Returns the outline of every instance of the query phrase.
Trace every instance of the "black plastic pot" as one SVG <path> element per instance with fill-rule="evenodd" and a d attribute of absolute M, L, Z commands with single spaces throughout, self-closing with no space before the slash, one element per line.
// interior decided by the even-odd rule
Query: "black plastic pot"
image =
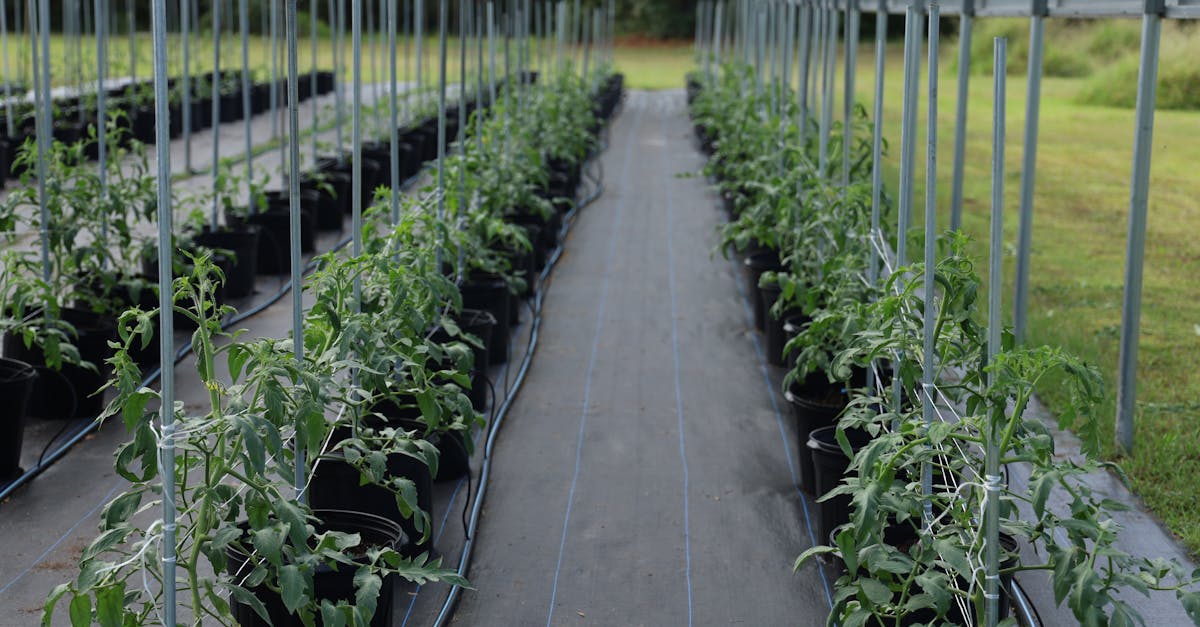
<path fill-rule="evenodd" d="M 754 311 L 754 318 L 755 328 L 761 331 L 765 329 L 766 315 L 760 290 L 758 286 L 761 276 L 768 271 L 779 271 L 783 270 L 778 254 L 774 251 L 767 250 L 746 255 L 743 263 L 747 271 L 750 293 L 750 298 Z"/>
<path fill-rule="evenodd" d="M 791 405 L 797 426 L 798 444 L 798 475 L 801 489 L 809 494 L 818 495 L 813 468 L 813 459 L 811 451 L 807 445 L 811 432 L 820 428 L 835 425 L 838 416 L 846 406 L 846 395 L 842 392 L 840 384 L 830 384 L 821 374 L 809 375 L 804 382 L 792 384 L 784 393 L 786 399 Z"/>
<path fill-rule="evenodd" d="M 233 92 L 220 95 L 220 110 L 219 114 L 221 123 L 226 123 L 238 121 L 243 119 L 243 109 L 242 94 L 240 89 Z"/>
<path fill-rule="evenodd" d="M 254 225 L 244 225 L 239 228 L 227 228 L 214 231 L 208 228 L 195 236 L 194 241 L 198 245 L 214 249 L 227 250 L 233 253 L 226 279 L 224 290 L 226 296 L 232 298 L 241 298 L 254 294 L 255 280 L 258 269 L 259 243 L 261 229 Z"/>
<path fill-rule="evenodd" d="M 290 248 L 290 212 L 286 209 L 273 209 L 243 217 L 226 214 L 226 222 L 237 229 L 247 225 L 260 227 L 260 233 L 257 258 L 257 270 L 259 274 L 271 275 L 286 274 L 290 272 L 291 265 Z M 302 209 L 300 213 L 301 225 L 301 253 L 308 253 L 315 250 L 315 217 L 312 212 Z"/>
<path fill-rule="evenodd" d="M 60 310 L 61 318 L 75 328 L 77 335 L 72 342 L 78 349 L 81 359 L 94 365 L 95 370 L 76 365 L 65 364 L 57 373 L 47 368 L 43 352 L 36 344 L 27 348 L 21 338 L 10 333 L 5 334 L 3 340 L 3 353 L 9 358 L 24 362 L 38 369 L 40 375 L 36 381 L 28 410 L 29 415 L 52 419 L 91 418 L 100 414 L 104 407 L 103 395 L 95 394 L 108 379 L 112 369 L 105 361 L 113 353 L 107 342 L 117 339 L 116 323 L 110 318 L 84 310 L 64 308 Z"/>
<path fill-rule="evenodd" d="M 490 360 L 490 338 L 497 325 L 495 317 L 489 312 L 484 310 L 464 309 L 456 319 L 460 330 L 480 340 L 483 346 L 472 346 L 475 366 L 472 375 L 472 389 L 470 395 L 473 407 L 478 411 L 483 411 L 487 403 L 487 373 Z"/>
<path fill-rule="evenodd" d="M 317 74 L 317 90 L 318 94 L 324 94 L 332 92 L 336 89 L 335 73 L 331 71 L 319 71 Z"/>
<path fill-rule="evenodd" d="M 20 461 L 26 415 L 35 382 L 38 376 L 37 371 L 29 364 L 12 359 L 0 358 L 0 398 L 5 399 L 0 411 L 0 481 L 7 481 L 15 478 L 21 474 Z"/>
<path fill-rule="evenodd" d="M 360 534 L 361 545 L 397 548 L 404 543 L 403 531 L 392 521 L 365 512 L 332 510 L 317 510 L 313 512 L 322 522 L 316 526 L 318 533 L 333 531 Z M 251 607 L 231 599 L 231 610 L 237 623 L 243 627 L 300 627 L 300 620 L 287 612 L 280 596 L 264 585 L 250 590 L 266 608 L 271 622 L 263 621 Z M 335 601 L 346 600 L 353 602 L 355 595 L 354 576 L 357 569 L 344 566 L 336 570 L 322 566 L 313 573 L 315 599 Z M 389 627 L 394 624 L 392 609 L 396 575 L 386 575 L 380 590 L 376 612 L 370 623 L 371 627 Z M 235 573 L 242 569 L 247 556 L 228 550 L 230 572 Z"/>
<path fill-rule="evenodd" d="M 785 328 L 785 319 L 797 316 L 800 312 L 794 308 L 784 311 L 781 316 L 776 317 L 771 314 L 772 309 L 780 296 L 782 291 L 776 282 L 762 287 L 760 292 L 764 314 L 764 325 L 765 347 L 768 361 L 772 366 L 785 366 L 785 359 L 783 352 L 787 339 Z"/>
<path fill-rule="evenodd" d="M 317 464 L 311 478 L 308 491 L 311 506 L 316 509 L 346 510 L 364 512 L 384 518 L 398 525 L 406 540 L 397 550 L 411 558 L 433 549 L 432 535 L 421 542 L 422 534 L 418 531 L 413 518 L 405 518 L 398 509 L 395 495 L 386 488 L 373 484 L 360 485 L 360 472 L 340 455 L 326 455 Z M 413 482 L 417 499 L 417 506 L 429 516 L 433 516 L 433 479 L 428 466 L 421 461 L 402 454 L 392 454 L 387 457 L 387 472 L 390 477 L 407 479 Z"/>
<path fill-rule="evenodd" d="M 809 316 L 802 314 L 795 314 L 784 317 L 783 322 L 784 344 L 785 347 L 802 332 L 804 328 L 811 320 Z M 797 360 L 798 354 L 794 352 L 792 354 L 784 356 L 784 367 L 790 369 L 794 368 Z"/>
<path fill-rule="evenodd" d="M 460 331 L 479 340 L 482 346 L 469 345 L 473 353 L 473 369 L 471 375 L 471 388 L 468 395 L 475 410 L 481 412 L 486 408 L 488 397 L 488 367 L 490 359 L 490 341 L 493 331 L 497 324 L 495 318 L 490 312 L 482 310 L 464 309 L 455 319 Z M 432 337 L 436 342 L 443 343 L 455 340 L 445 330 L 440 330 Z"/>
<path fill-rule="evenodd" d="M 850 462 L 838 444 L 836 437 L 837 426 L 828 426 L 815 429 L 810 433 L 807 446 L 811 451 L 816 489 L 814 493 L 818 498 L 838 486 L 845 474 Z M 849 521 L 851 499 L 850 495 L 841 495 L 818 503 L 817 532 L 820 537 L 827 537 L 839 526 Z M 854 453 L 869 443 L 870 437 L 865 431 L 850 429 L 844 431 Z"/>
<path fill-rule="evenodd" d="M 318 164 L 318 174 L 302 176 L 301 186 L 315 187 L 327 202 L 332 202 L 336 205 L 338 212 L 337 221 L 340 226 L 344 215 L 350 214 L 352 209 L 352 173 L 337 165 L 336 160 L 328 159 Z M 319 228 L 324 229 L 328 226 L 327 220 L 332 223 L 333 216 L 318 215 Z"/>
<path fill-rule="evenodd" d="M 510 302 L 512 297 L 503 278 L 487 275 L 477 275 L 472 277 L 460 286 L 463 308 L 489 311 L 497 323 L 492 328 L 489 343 L 489 365 L 503 364 L 508 358 L 511 312 Z"/>
<path fill-rule="evenodd" d="M 343 173 L 330 173 L 324 182 L 311 177 L 301 176 L 299 185 L 302 196 L 309 199 L 315 218 L 316 228 L 321 231 L 340 231 L 343 226 L 344 213 L 341 199 L 338 195 L 333 179 L 343 177 Z"/>

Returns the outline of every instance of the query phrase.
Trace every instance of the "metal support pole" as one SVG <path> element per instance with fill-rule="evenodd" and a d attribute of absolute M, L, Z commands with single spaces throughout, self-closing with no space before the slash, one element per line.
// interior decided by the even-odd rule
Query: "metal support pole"
<path fill-rule="evenodd" d="M 496 58 L 495 35 L 495 23 L 494 4 L 492 0 L 488 0 L 486 7 L 487 33 L 487 43 L 489 50 L 489 91 L 490 101 L 495 107 L 497 98 L 496 81 Z"/>
<path fill-rule="evenodd" d="M 332 37 L 334 50 L 335 78 L 335 138 L 336 144 L 335 157 L 339 166 L 344 163 L 344 139 L 343 135 L 344 113 L 344 55 L 345 3 L 329 0 L 331 21 L 336 16 Z"/>
<path fill-rule="evenodd" d="M 288 166 L 290 229 L 292 318 L 293 351 L 298 367 L 304 364 L 304 346 L 302 289 L 300 199 L 299 181 L 300 177 L 300 146 L 297 23 L 297 0 L 285 0 L 285 32 L 287 51 L 287 72 L 288 146 L 290 156 Z M 294 439 L 295 471 L 295 491 L 297 500 L 303 502 L 306 498 L 306 447 L 301 437 Z"/>
<path fill-rule="evenodd" d="M 312 117 L 311 127 L 319 128 L 318 77 L 319 62 L 318 57 L 318 14 L 320 5 L 318 0 L 313 0 L 309 5 L 310 51 L 312 62 L 310 84 L 310 94 Z M 312 132 L 312 153 L 314 161 L 318 158 L 319 148 L 319 133 Z"/>
<path fill-rule="evenodd" d="M 278 0 L 267 0 L 269 7 L 269 17 L 268 38 L 271 51 L 270 58 L 269 106 L 271 113 L 271 136 L 273 140 L 279 137 L 280 130 L 280 121 L 278 117 L 279 101 L 278 84 L 279 80 L 278 43 Z"/>
<path fill-rule="evenodd" d="M 9 66 L 8 56 L 9 52 L 8 39 L 7 8 L 5 0 L 0 0 L 0 49 L 0 60 L 5 77 L 4 88 L 4 103 L 6 127 L 6 136 L 11 138 L 15 136 L 11 86 L 13 81 Z M 98 56 L 102 64 L 104 58 L 98 52 Z M 104 70 L 100 70 L 102 78 Z M 97 37 L 99 42 L 102 37 Z"/>
<path fill-rule="evenodd" d="M 96 22 L 97 30 L 96 34 L 97 52 L 97 134 L 98 170 L 101 198 L 106 199 L 108 190 L 107 171 L 107 90 L 105 85 L 107 65 L 107 20 L 100 17 L 107 15 L 107 0 L 94 0 L 94 9 L 97 15 Z M 0 3 L 0 13 L 4 10 Z M 13 124 L 10 118 L 9 125 Z"/>
<path fill-rule="evenodd" d="M 1007 40 L 1003 38 L 994 38 L 994 95 L 991 218 L 989 268 L 988 363 L 994 362 L 1001 349 L 1002 320 L 1003 234 L 1002 228 L 1006 130 L 1006 94 Z M 999 467 L 998 428 L 1003 421 L 1006 408 L 1002 406 L 991 409 L 985 456 L 985 476 L 987 497 L 984 515 L 985 537 L 984 573 L 985 623 L 988 627 L 997 625 L 999 592 L 999 490 L 1002 480 Z M 996 373 L 988 372 L 988 387 L 996 384 Z"/>
<path fill-rule="evenodd" d="M 859 34 L 859 18 L 860 14 L 857 6 L 852 1 L 847 11 L 846 26 L 844 36 L 844 82 L 843 105 L 842 172 L 842 180 L 843 190 L 848 189 L 850 182 L 851 153 L 854 136 L 853 115 L 855 96 L 857 52 Z"/>
<path fill-rule="evenodd" d="M 39 232 L 43 280 L 50 282 L 49 231 L 51 224 L 46 191 L 47 167 L 46 160 L 52 141 L 51 95 L 50 85 L 51 75 L 51 62 L 49 52 L 49 34 L 50 16 L 49 0 L 39 0 L 36 11 L 30 6 L 31 27 L 35 27 L 39 37 L 34 44 L 33 57 L 34 74 L 36 78 L 35 91 L 38 190 L 40 223 Z"/>
<path fill-rule="evenodd" d="M 217 190 L 218 180 L 220 176 L 220 155 L 219 151 L 221 130 L 221 63 L 220 44 L 221 22 L 221 1 L 212 2 L 213 56 L 214 67 L 211 82 L 212 147 L 212 165 L 211 176 L 213 188 Z M 215 231 L 218 227 L 220 199 L 215 193 L 212 199 L 210 222 L 210 228 Z"/>
<path fill-rule="evenodd" d="M 906 12 L 905 59 L 902 112 L 900 182 L 897 239 L 897 268 L 907 265 L 907 232 L 911 221 L 913 198 L 913 187 L 915 152 L 916 145 L 915 136 L 917 120 L 917 100 L 920 70 L 919 53 L 921 46 L 922 33 L 919 9 L 914 5 L 909 5 Z"/>
<path fill-rule="evenodd" d="M 418 112 L 425 99 L 424 80 L 423 74 L 424 72 L 423 51 L 424 45 L 424 8 L 425 0 L 416 0 L 415 5 L 415 15 L 414 20 L 416 56 L 416 75 L 418 106 Z"/>
<path fill-rule="evenodd" d="M 829 175 L 829 158 L 828 151 L 832 127 L 834 88 L 834 78 L 836 63 L 836 50 L 839 20 L 840 16 L 836 8 L 829 8 L 826 22 L 825 49 L 823 55 L 824 66 L 822 72 L 822 108 L 820 124 L 819 162 L 820 172 L 824 175 Z"/>
<path fill-rule="evenodd" d="M 466 111 L 468 102 L 467 93 L 467 41 L 470 32 L 468 18 L 468 0 L 460 0 L 459 4 L 460 62 L 459 75 L 458 124 L 456 139 L 459 151 L 465 154 L 466 150 L 466 128 L 467 124 Z M 467 217 L 467 194 L 465 176 L 465 167 L 458 167 L 458 200 L 456 210 L 456 228 L 460 231 L 465 230 Z M 465 254 L 463 247 L 459 246 L 457 252 L 456 269 L 461 280 L 465 272 L 464 266 Z"/>
<path fill-rule="evenodd" d="M 248 179 L 253 180 L 253 152 L 252 127 L 251 88 L 248 45 L 249 35 L 249 19 L 248 0 L 239 0 L 239 14 L 242 62 L 241 75 L 245 157 L 246 169 Z M 251 199 L 252 204 L 255 199 Z"/>
<path fill-rule="evenodd" d="M 445 167 L 446 145 L 446 116 L 447 53 L 448 5 L 447 0 L 439 0 L 439 76 L 438 99 L 438 155 L 436 180 L 437 198 L 437 217 L 439 224 L 445 217 Z M 443 241 L 439 241 L 436 254 L 436 266 L 441 268 Z M 506 89 L 507 94 L 512 89 Z"/>
<path fill-rule="evenodd" d="M 136 39 L 136 12 L 134 0 L 126 0 L 126 18 L 128 34 L 128 50 L 130 63 L 129 74 L 131 84 L 137 84 L 137 73 L 138 65 Z"/>
<path fill-rule="evenodd" d="M 191 140 L 192 132 L 190 46 L 190 11 L 186 0 L 180 0 L 180 26 L 182 42 L 182 75 L 181 79 L 182 95 L 182 113 L 184 141 L 184 153 L 185 171 L 190 173 L 192 169 L 192 159 Z M 103 133 L 104 119 L 100 117 L 101 123 L 101 136 Z M 103 86 L 101 82 L 99 91 L 103 92 Z"/>
<path fill-rule="evenodd" d="M 1143 21 L 1134 151 L 1122 320 L 1118 377 L 1116 441 L 1122 451 L 1131 452 L 1133 448 L 1136 410 L 1136 370 L 1140 324 L 1143 271 L 1152 152 L 1161 29 L 1161 0 L 1157 6 L 1148 6 Z"/>
<path fill-rule="evenodd" d="M 801 57 L 798 64 L 799 71 L 797 93 L 799 106 L 797 116 L 797 121 L 799 133 L 799 142 L 802 148 L 806 147 L 807 132 L 809 124 L 809 94 L 810 70 L 812 59 L 811 35 L 813 16 L 813 8 L 806 2 L 800 6 L 800 31 L 799 44 Z"/>
<path fill-rule="evenodd" d="M 959 38 L 955 134 L 950 230 L 956 231 L 961 230 L 963 195 L 966 139 L 971 50 L 974 15 L 974 0 L 963 0 L 962 12 L 959 21 Z"/>
<path fill-rule="evenodd" d="M 362 252 L 362 233 L 361 224 L 364 199 L 362 187 L 362 158 L 361 154 L 362 134 L 361 124 L 362 112 L 362 33 L 363 29 L 362 2 L 351 2 L 352 67 L 353 77 L 351 96 L 352 100 L 351 107 L 352 120 L 351 131 L 352 175 L 352 255 L 357 258 Z M 355 302 L 359 300 L 360 283 L 356 275 L 354 288 Z"/>
<path fill-rule="evenodd" d="M 887 25 L 888 21 L 887 0 L 880 0 L 876 15 L 875 65 L 874 88 L 872 166 L 872 175 L 871 244 L 868 248 L 868 280 L 871 287 L 878 283 L 880 255 L 875 244 L 882 242 L 881 222 L 883 165 L 882 159 L 884 97 Z M 873 375 L 873 369 L 868 369 L 868 376 Z"/>
<path fill-rule="evenodd" d="M 922 387 L 923 391 L 922 408 L 923 418 L 927 428 L 936 418 L 935 406 L 936 338 L 935 270 L 937 245 L 937 140 L 938 118 L 938 53 L 940 41 L 940 6 L 935 2 L 931 2 L 928 11 L 928 70 L 925 205 L 924 228 L 923 339 Z M 932 465 L 928 460 L 922 463 L 922 495 L 932 494 Z M 933 521 L 932 501 L 926 500 L 924 504 L 925 521 Z"/>
<path fill-rule="evenodd" d="M 1022 171 L 1014 305 L 1014 330 L 1015 340 L 1018 345 L 1024 344 L 1028 303 L 1030 262 L 1032 242 L 1033 210 L 1038 133 L 1040 110 L 1040 95 L 1043 64 L 1045 0 L 1038 0 L 1035 4 L 1039 4 L 1031 18 L 1028 68 L 1023 163 Z"/>
<path fill-rule="evenodd" d="M 400 191 L 399 154 L 398 86 L 397 65 L 397 0 L 387 0 L 386 5 L 389 53 L 388 61 L 390 90 L 389 95 L 389 103 L 390 121 L 389 128 L 390 150 L 390 188 L 391 217 L 393 225 L 399 223 L 400 209 L 399 197 Z"/>
<path fill-rule="evenodd" d="M 170 162 L 170 136 L 168 80 L 166 62 L 168 55 L 166 36 L 166 0 L 152 0 L 152 11 L 154 92 L 156 127 L 155 132 L 157 167 L 159 306 L 160 312 L 171 312 L 173 305 L 172 255 L 173 249 Z M 176 625 L 176 528 L 175 493 L 174 356 L 173 316 L 163 313 L 159 318 L 160 362 L 163 366 L 160 377 L 161 462 L 163 529 L 161 556 L 164 624 Z"/>

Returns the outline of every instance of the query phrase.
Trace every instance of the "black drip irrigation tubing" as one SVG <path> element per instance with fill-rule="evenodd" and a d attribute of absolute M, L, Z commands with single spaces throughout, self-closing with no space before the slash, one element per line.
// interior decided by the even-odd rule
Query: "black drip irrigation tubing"
<path fill-rule="evenodd" d="M 564 224 L 560 232 L 559 244 L 538 278 L 538 288 L 531 307 L 533 314 L 529 338 L 521 365 L 511 386 L 506 392 L 504 401 L 495 412 L 493 420 L 489 428 L 473 504 L 457 571 L 458 576 L 466 577 L 469 570 L 479 520 L 489 481 L 495 443 L 504 420 L 523 383 L 537 348 L 545 293 L 551 272 L 561 258 L 565 245 L 565 238 L 580 211 L 595 202 L 604 193 L 603 169 L 598 159 L 593 159 L 594 163 L 600 171 L 592 181 L 596 188 L 564 216 Z M 452 616 L 461 592 L 461 586 L 453 585 L 434 623 L 435 627 L 446 624 Z M 597 152 L 597 158 L 607 147 L 606 141 Z M 471 504 L 469 500 L 463 506 Z"/>
<path fill-rule="evenodd" d="M 72 447 L 97 429 L 102 424 L 100 420 L 94 418 L 87 420 L 60 446 L 47 456 L 45 451 L 63 435 L 61 431 L 46 446 L 37 464 L 9 483 L 0 492 L 0 502 L 12 495 L 15 491 L 31 481 L 63 457 Z M 236 314 L 221 325 L 222 330 L 226 330 L 258 315 L 278 302 L 291 291 L 291 282 L 284 282 L 274 294 L 243 312 Z M 141 387 L 148 387 L 159 379 L 163 367 L 159 365 L 141 380 Z M 173 358 L 172 365 L 177 365 L 193 352 L 190 342 L 178 350 Z M 353 234 L 338 241 L 328 250 L 321 254 L 339 251 L 349 245 L 353 238 Z M 305 266 L 302 275 L 307 276 L 316 268 L 319 255 L 315 255 Z M 401 191 L 407 190 L 422 175 L 423 171 L 401 183 Z"/>

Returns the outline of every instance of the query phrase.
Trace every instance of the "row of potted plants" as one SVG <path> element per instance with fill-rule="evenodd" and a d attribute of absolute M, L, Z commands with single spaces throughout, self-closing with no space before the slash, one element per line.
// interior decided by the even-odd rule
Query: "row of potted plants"
<path fill-rule="evenodd" d="M 127 147 L 131 140 L 152 144 L 155 140 L 155 117 L 152 80 L 144 80 L 105 89 L 106 110 L 111 119 L 127 132 L 114 136 L 112 140 Z M 243 119 L 243 86 L 240 72 L 224 72 L 214 90 L 214 72 L 190 77 L 188 82 L 191 92 L 188 102 L 192 132 L 213 127 L 213 98 L 219 98 L 219 123 L 227 123 Z M 92 128 L 98 126 L 98 91 L 92 90 L 79 95 L 56 98 L 51 101 L 53 139 L 68 145 L 87 140 Z M 19 176 L 30 164 L 18 159 L 23 145 L 35 137 L 35 104 L 21 103 L 12 108 L 14 135 L 0 138 L 0 186 L 11 176 Z M 169 80 L 170 137 L 174 139 L 183 134 L 184 82 L 177 77 Z M 303 101 L 313 96 L 332 92 L 336 86 L 333 71 L 317 72 L 315 85 L 311 73 L 299 75 L 299 98 Z M 258 72 L 250 86 L 251 114 L 257 115 L 270 109 L 271 82 Z M 80 156 L 95 160 L 99 154 L 96 142 L 87 142 Z M 286 104 L 286 83 L 280 79 L 275 85 L 281 107 Z"/>
<path fill-rule="evenodd" d="M 297 361 L 289 338 L 246 340 L 221 328 L 231 309 L 217 298 L 225 276 L 211 253 L 186 254 L 187 268 L 175 281 L 175 313 L 191 322 L 198 380 L 208 391 L 209 405 L 199 410 L 177 406 L 174 432 L 160 432 L 156 392 L 141 386 L 142 370 L 134 356 L 151 341 L 157 312 L 136 306 L 122 313 L 109 387 L 117 392 L 104 416 L 122 419 L 134 438 L 117 452 L 116 468 L 131 486 L 104 508 L 100 535 L 83 553 L 78 577 L 51 592 L 43 619 L 47 624 L 62 603 L 73 624 L 146 624 L 160 620 L 163 607 L 159 566 L 168 529 L 148 511 L 162 506 L 161 445 L 174 444 L 174 549 L 181 615 L 197 624 L 390 624 L 393 580 L 467 582 L 429 557 L 433 482 L 468 473 L 474 430 L 481 425 L 485 366 L 504 360 L 514 300 L 528 290 L 550 236 L 541 235 L 573 204 L 580 168 L 596 148 L 595 133 L 620 96 L 621 80 L 603 75 L 583 80 L 564 71 L 520 88 L 510 81 L 491 107 L 473 109 L 463 141 L 446 161 L 447 181 L 463 183 L 447 191 L 443 212 L 435 189 L 404 197 L 399 220 L 392 222 L 389 189 L 382 187 L 364 218 L 362 253 L 329 252 L 304 285 L 313 303 L 303 319 L 303 361 Z M 298 471 L 306 480 L 303 498 L 291 489 Z"/>
<path fill-rule="evenodd" d="M 1200 595 L 1194 587 L 1198 577 L 1177 563 L 1131 555 L 1120 547 L 1113 512 L 1127 507 L 1091 490 L 1086 474 L 1120 469 L 1100 460 L 1096 408 L 1102 382 L 1095 368 L 1056 348 L 1015 346 L 1007 329 L 990 359 L 981 284 L 963 234 L 947 233 L 934 242 L 938 252 L 929 285 L 923 263 L 892 269 L 893 209 L 886 190 L 875 206 L 871 183 L 870 121 L 859 106 L 849 128 L 828 128 L 828 155 L 821 156 L 819 124 L 799 119 L 796 97 L 779 84 L 756 91 L 754 69 L 732 64 L 713 76 L 690 75 L 687 87 L 696 134 L 731 221 L 722 228 L 721 250 L 741 254 L 756 294 L 755 317 L 773 364 L 787 368 L 783 389 L 794 410 L 799 438 L 800 488 L 818 498 L 818 538 L 828 543 L 805 550 L 795 568 L 815 559 L 834 565 L 838 573 L 829 625 L 982 624 L 985 606 L 985 506 L 999 501 L 1000 618 L 1008 618 L 1014 573 L 1045 570 L 1056 602 L 1067 605 L 1082 625 L 1139 624 L 1143 622 L 1126 591 L 1174 590 L 1188 615 L 1200 625 Z M 1073 430 L 1084 442 L 1079 459 L 1057 454 L 1050 426 L 1026 410 L 1037 386 L 1051 380 L 1071 393 L 1072 403 L 1058 418 L 1058 428 Z M 985 450 L 991 445 L 1005 464 L 1023 464 L 1031 477 L 1022 486 L 986 471 Z M 924 293 L 936 293 L 932 343 L 934 364 L 922 363 L 926 348 Z M 1030 547 L 1038 559 L 1022 563 L 1020 547 Z M 934 385 L 924 385 L 925 367 L 934 369 Z M 912 243 L 925 245 L 914 233 L 902 233 Z"/>
<path fill-rule="evenodd" d="M 151 234 L 157 202 L 144 147 L 121 123 L 117 112 L 104 130 L 113 151 L 104 173 L 81 162 L 97 142 L 96 129 L 90 126 L 88 138 L 74 143 L 53 140 L 46 155 L 45 217 L 35 209 L 42 205 L 35 177 L 36 143 L 26 142 L 17 156 L 21 182 L 0 204 L 0 229 L 9 246 L 0 256 L 4 278 L 0 283 L 0 332 L 3 336 L 3 382 L 14 399 L 24 399 L 6 406 L 1 421 L 7 446 L 0 453 L 0 481 L 17 477 L 26 416 L 56 419 L 92 419 L 103 410 L 103 398 L 95 393 L 109 376 L 110 342 L 117 339 L 117 317 L 133 304 L 152 309 L 157 302 L 156 242 Z M 224 163 L 210 192 L 175 197 L 175 208 L 186 217 L 175 238 L 177 272 L 185 272 L 190 261 L 183 252 L 210 253 L 226 279 L 216 294 L 218 302 L 243 302 L 254 293 L 257 275 L 290 272 L 288 192 L 266 190 L 267 171 L 255 182 Z M 341 230 L 351 210 L 351 171 L 347 155 L 319 160 L 300 180 L 304 252 L 314 253 L 317 231 Z M 430 159 L 436 158 L 437 116 L 426 108 L 400 132 L 401 176 L 411 177 Z M 370 199 L 373 191 L 386 180 L 391 154 L 374 143 L 364 150 L 363 197 Z M 46 271 L 38 252 L 22 246 L 18 224 L 28 233 L 44 230 L 47 235 Z M 155 346 L 133 349 L 133 357 L 145 370 L 158 364 L 159 354 Z M 209 214 L 214 205 L 222 207 L 226 223 L 213 226 Z M 185 316 L 176 315 L 177 326 L 186 330 L 195 324 Z"/>

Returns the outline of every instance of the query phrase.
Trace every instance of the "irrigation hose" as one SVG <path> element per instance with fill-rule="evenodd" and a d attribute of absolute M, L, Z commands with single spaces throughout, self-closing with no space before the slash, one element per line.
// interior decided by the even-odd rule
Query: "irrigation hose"
<path fill-rule="evenodd" d="M 502 424 L 526 377 L 538 344 L 545 290 L 551 272 L 562 256 L 566 237 L 579 211 L 595 202 L 603 194 L 604 188 L 601 178 L 593 178 L 594 190 L 565 215 L 558 246 L 538 277 L 538 288 L 532 304 L 533 315 L 528 343 L 518 372 L 495 416 L 489 428 L 481 467 L 476 487 L 476 493 L 457 571 L 458 576 L 465 577 L 469 569 L 479 520 L 489 481 L 495 443 Z M 461 591 L 461 586 L 453 585 L 434 623 L 435 627 L 446 624 L 452 615 Z"/>

